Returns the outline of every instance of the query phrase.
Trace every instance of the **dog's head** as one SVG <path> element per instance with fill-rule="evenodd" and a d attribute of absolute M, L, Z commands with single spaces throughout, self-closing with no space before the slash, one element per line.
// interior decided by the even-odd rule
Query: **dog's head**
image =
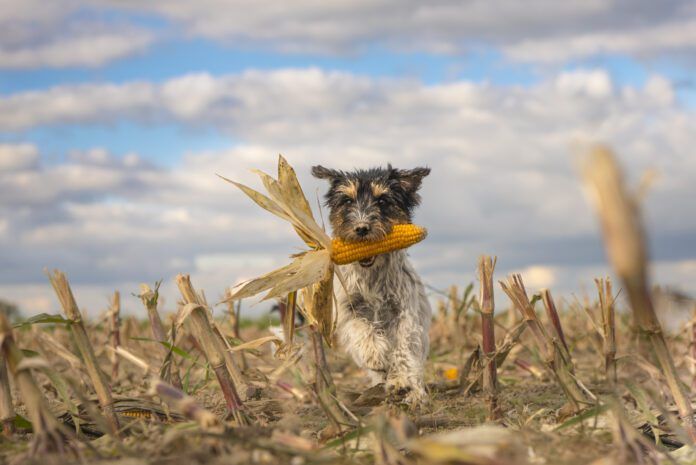
<path fill-rule="evenodd" d="M 348 241 L 372 240 L 381 239 L 390 232 L 394 224 L 410 222 L 413 210 L 420 202 L 419 190 L 423 178 L 429 174 L 430 169 L 422 167 L 409 170 L 393 169 L 390 164 L 387 168 L 377 168 L 347 172 L 316 166 L 312 167 L 312 174 L 318 178 L 330 181 L 330 188 L 326 195 L 326 204 L 330 210 L 330 221 L 334 235 Z"/>

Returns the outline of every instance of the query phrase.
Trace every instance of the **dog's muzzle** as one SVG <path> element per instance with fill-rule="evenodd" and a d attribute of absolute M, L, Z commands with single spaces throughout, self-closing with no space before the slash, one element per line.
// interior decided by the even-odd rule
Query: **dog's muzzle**
<path fill-rule="evenodd" d="M 361 267 L 367 268 L 371 267 L 374 263 L 376 259 L 376 255 L 366 259 L 360 260 L 359 260 L 358 264 L 359 263 Z"/>

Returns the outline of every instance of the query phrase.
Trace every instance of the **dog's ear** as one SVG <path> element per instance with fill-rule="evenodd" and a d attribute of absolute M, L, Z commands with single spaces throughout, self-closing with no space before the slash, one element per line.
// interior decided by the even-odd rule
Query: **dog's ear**
<path fill-rule="evenodd" d="M 419 167 L 409 170 L 395 170 L 400 184 L 405 191 L 410 193 L 414 193 L 421 187 L 422 179 L 430 173 L 430 168 L 426 167 Z"/>
<path fill-rule="evenodd" d="M 332 169 L 326 168 L 320 165 L 312 166 L 311 172 L 314 177 L 321 179 L 326 179 L 332 181 L 338 178 L 342 177 L 342 172 Z"/>

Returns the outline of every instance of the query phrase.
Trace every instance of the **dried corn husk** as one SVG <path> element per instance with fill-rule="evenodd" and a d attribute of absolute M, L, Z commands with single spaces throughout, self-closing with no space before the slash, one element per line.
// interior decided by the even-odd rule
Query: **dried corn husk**
<path fill-rule="evenodd" d="M 310 249 L 293 256 L 293 261 L 287 265 L 254 279 L 247 281 L 232 289 L 226 300 L 237 300 L 254 296 L 266 291 L 263 300 L 281 297 L 302 289 L 303 302 L 302 311 L 311 323 L 315 323 L 328 343 L 331 339 L 334 325 L 333 310 L 333 283 L 335 268 L 331 259 L 332 239 L 315 220 L 307 199 L 298 181 L 294 170 L 283 157 L 279 155 L 277 180 L 265 173 L 256 170 L 269 196 L 236 182 L 220 176 L 237 187 L 262 208 L 290 223 L 301 238 Z"/>

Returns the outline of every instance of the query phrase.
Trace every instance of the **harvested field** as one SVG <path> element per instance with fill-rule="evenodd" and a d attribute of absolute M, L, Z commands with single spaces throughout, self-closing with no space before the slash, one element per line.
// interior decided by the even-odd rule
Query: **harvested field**
<path fill-rule="evenodd" d="M 620 282 L 597 278 L 594 293 L 568 300 L 555 300 L 551 291 L 526 288 L 523 275 L 496 276 L 494 258 L 482 256 L 478 263 L 479 282 L 463 287 L 432 291 L 436 302 L 427 372 L 429 402 L 417 409 L 402 404 L 399 398 L 386 398 L 382 386 L 370 386 L 367 377 L 343 354 L 333 338 L 318 329 L 322 320 L 307 324 L 295 320 L 296 313 L 317 317 L 296 301 L 296 294 L 280 300 L 280 323 L 272 333 L 268 327 L 240 324 L 240 303 L 211 303 L 186 274 L 175 278 L 182 297 L 177 308 L 159 308 L 157 286 L 141 285 L 140 294 L 147 319 L 121 318 L 118 292 L 104 317 L 86 322 L 79 311 L 79 295 L 73 295 L 66 276 L 57 270 L 48 274 L 62 308 L 62 314 L 42 315 L 12 324 L 0 315 L 3 363 L 0 372 L 0 414 L 4 430 L 0 450 L 3 463 L 225 464 L 246 463 L 310 464 L 331 463 L 372 464 L 479 464 L 694 463 L 693 442 L 696 437 L 689 385 L 695 381 L 693 321 L 674 333 L 664 333 L 657 319 L 659 311 L 647 280 L 643 232 L 636 208 L 608 151 L 599 148 L 589 157 L 588 183 L 596 195 L 609 256 Z M 504 293 L 511 303 L 500 305 Z"/>

